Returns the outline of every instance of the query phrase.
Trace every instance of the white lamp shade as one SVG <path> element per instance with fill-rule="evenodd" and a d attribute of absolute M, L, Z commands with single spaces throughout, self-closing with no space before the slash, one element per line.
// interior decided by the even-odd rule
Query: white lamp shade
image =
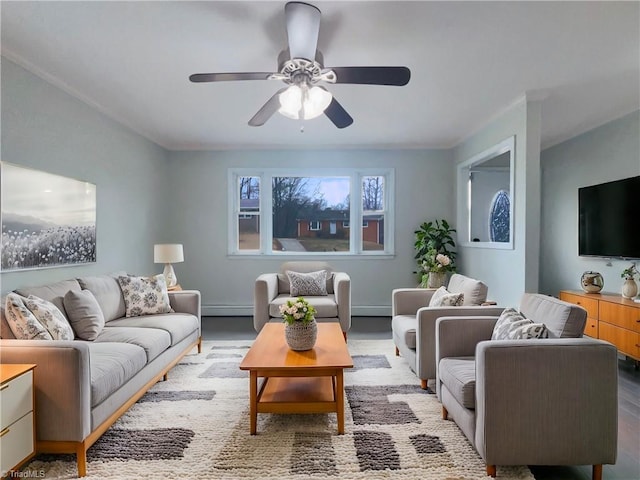
<path fill-rule="evenodd" d="M 292 85 L 279 95 L 279 100 L 280 104 L 279 113 L 291 119 L 310 119 L 315 118 L 323 113 L 332 101 L 332 94 L 323 88 L 318 86 L 314 86 L 308 90 L 305 86 L 302 88 L 296 85 Z"/>
<path fill-rule="evenodd" d="M 182 244 L 155 244 L 154 247 L 154 263 L 178 263 L 184 261 L 183 246 Z"/>

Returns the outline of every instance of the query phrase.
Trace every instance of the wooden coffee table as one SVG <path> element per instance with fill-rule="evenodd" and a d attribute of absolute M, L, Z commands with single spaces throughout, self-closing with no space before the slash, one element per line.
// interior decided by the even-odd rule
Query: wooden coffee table
<path fill-rule="evenodd" d="M 283 323 L 266 323 L 241 363 L 239 368 L 250 372 L 250 434 L 256 434 L 257 426 L 257 413 L 281 413 L 292 414 L 337 412 L 338 434 L 344 434 L 344 368 L 353 368 L 353 361 L 348 351 L 340 325 L 336 323 L 319 323 L 317 339 L 314 349 L 306 351 L 292 351 L 286 343 Z M 258 376 L 264 379 L 258 389 Z"/>

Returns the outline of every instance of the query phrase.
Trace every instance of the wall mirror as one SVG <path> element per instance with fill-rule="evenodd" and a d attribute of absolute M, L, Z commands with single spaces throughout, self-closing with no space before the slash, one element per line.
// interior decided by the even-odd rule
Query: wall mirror
<path fill-rule="evenodd" d="M 458 239 L 462 246 L 484 248 L 513 249 L 514 201 L 514 155 L 515 137 L 512 136 L 458 165 Z"/>

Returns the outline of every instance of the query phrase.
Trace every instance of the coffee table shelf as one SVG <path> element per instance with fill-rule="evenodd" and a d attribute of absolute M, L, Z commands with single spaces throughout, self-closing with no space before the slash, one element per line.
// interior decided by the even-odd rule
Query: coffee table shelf
<path fill-rule="evenodd" d="M 323 413 L 337 413 L 338 434 L 344 433 L 344 369 L 353 367 L 353 361 L 349 353 L 339 324 L 335 323 L 318 324 L 318 336 L 315 348 L 304 352 L 294 352 L 286 345 L 283 324 L 270 323 L 265 325 L 240 365 L 240 369 L 250 371 L 250 434 L 257 434 L 257 413 L 296 414 Z M 264 379 L 258 387 L 258 378 Z"/>

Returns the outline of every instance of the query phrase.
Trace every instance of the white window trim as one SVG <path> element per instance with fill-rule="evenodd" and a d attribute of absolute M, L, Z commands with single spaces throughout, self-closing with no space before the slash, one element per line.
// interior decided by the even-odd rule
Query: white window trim
<path fill-rule="evenodd" d="M 278 169 L 243 168 L 229 168 L 228 173 L 228 239 L 227 241 L 229 257 L 264 256 L 296 256 L 305 258 L 314 257 L 361 257 L 366 256 L 387 257 L 395 255 L 394 238 L 395 224 L 394 220 L 395 196 L 395 172 L 394 168 L 334 169 L 318 169 L 300 168 Z M 272 177 L 292 177 L 296 176 L 304 177 L 350 177 L 350 199 L 357 199 L 357 203 L 351 200 L 349 225 L 362 225 L 364 215 L 374 213 L 384 215 L 384 235 L 385 241 L 384 250 L 363 250 L 362 245 L 362 228 L 350 229 L 350 252 L 281 252 L 272 250 Z M 238 178 L 248 176 L 260 178 L 260 222 L 261 248 L 257 250 L 242 250 L 238 249 L 239 230 L 240 199 L 238 193 Z M 362 211 L 362 184 L 363 178 L 371 176 L 385 176 L 384 206 L 382 211 Z"/>
<path fill-rule="evenodd" d="M 321 229 L 321 221 L 315 220 L 310 220 L 309 223 L 309 231 L 320 231 Z M 312 224 L 316 224 L 318 228 L 314 228 L 313 229 Z"/>

